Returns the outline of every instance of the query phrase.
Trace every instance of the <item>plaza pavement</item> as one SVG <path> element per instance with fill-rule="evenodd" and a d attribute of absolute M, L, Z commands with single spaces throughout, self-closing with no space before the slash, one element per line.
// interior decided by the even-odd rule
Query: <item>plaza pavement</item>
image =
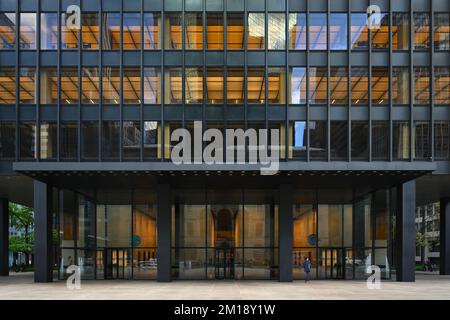
<path fill-rule="evenodd" d="M 353 281 L 333 280 L 321 281 L 313 280 L 306 284 L 302 281 L 295 281 L 291 283 L 280 283 L 276 281 L 176 281 L 169 283 L 160 283 L 153 281 L 125 280 L 114 280 L 82 281 L 80 290 L 68 290 L 65 281 L 56 281 L 52 283 L 34 284 L 32 273 L 13 274 L 8 277 L 0 277 L 0 300 L 13 299 L 34 299 L 51 300 L 55 299 L 72 300 L 77 299 L 92 300 L 136 299 L 140 300 L 153 299 L 187 299 L 191 300 L 204 299 L 236 300 L 247 299 L 284 299 L 307 300 L 335 299 L 342 300 L 367 299 L 385 300 L 396 299 L 441 299 L 450 300 L 450 276 L 440 276 L 435 274 L 417 273 L 415 283 L 404 283 L 392 281 L 382 281 L 380 290 L 369 290 L 364 281 Z"/>

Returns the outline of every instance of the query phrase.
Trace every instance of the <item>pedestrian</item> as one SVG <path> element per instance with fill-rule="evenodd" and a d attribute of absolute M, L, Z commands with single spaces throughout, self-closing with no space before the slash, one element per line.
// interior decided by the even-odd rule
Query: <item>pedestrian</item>
<path fill-rule="evenodd" d="M 308 257 L 305 257 L 305 260 L 303 264 L 303 267 L 305 271 L 305 282 L 306 284 L 309 280 L 309 276 L 311 269 L 311 263 Z"/>

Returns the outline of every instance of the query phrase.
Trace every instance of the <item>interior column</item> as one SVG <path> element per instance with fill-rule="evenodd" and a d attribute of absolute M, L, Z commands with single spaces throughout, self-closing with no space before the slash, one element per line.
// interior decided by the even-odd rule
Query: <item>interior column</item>
<path fill-rule="evenodd" d="M 171 199 L 170 186 L 167 184 L 158 185 L 157 198 L 158 203 L 157 224 L 158 233 L 157 238 L 158 245 L 157 260 L 157 282 L 171 282 Z"/>
<path fill-rule="evenodd" d="M 293 238 L 293 218 L 292 214 L 293 206 L 293 191 L 291 185 L 284 184 L 279 187 L 279 237 L 279 282 L 289 282 L 293 281 L 292 266 Z"/>
<path fill-rule="evenodd" d="M 450 275 L 450 198 L 445 198 L 440 200 L 440 275 Z"/>
<path fill-rule="evenodd" d="M 0 276 L 9 276 L 9 210 L 8 206 L 9 204 L 8 200 L 2 198 L 0 201 Z"/>

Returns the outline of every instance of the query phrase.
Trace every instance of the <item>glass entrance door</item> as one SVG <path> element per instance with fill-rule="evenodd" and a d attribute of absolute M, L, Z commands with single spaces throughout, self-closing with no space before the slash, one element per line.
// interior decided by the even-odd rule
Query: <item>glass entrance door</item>
<path fill-rule="evenodd" d="M 104 279 L 126 279 L 130 278 L 131 256 L 131 249 L 109 248 L 105 248 L 103 253 L 104 275 Z"/>
<path fill-rule="evenodd" d="M 235 266 L 234 259 L 234 249 L 226 248 L 228 249 L 220 248 L 216 248 L 214 256 L 215 266 L 215 279 L 234 279 L 234 264 Z"/>
<path fill-rule="evenodd" d="M 344 269 L 345 267 L 345 249 L 341 248 L 319 248 L 320 266 L 322 271 L 320 276 L 325 279 L 344 279 L 345 275 Z"/>

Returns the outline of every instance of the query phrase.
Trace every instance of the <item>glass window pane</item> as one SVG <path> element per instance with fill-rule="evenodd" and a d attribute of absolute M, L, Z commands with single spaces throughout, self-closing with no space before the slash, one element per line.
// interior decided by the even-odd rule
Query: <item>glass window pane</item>
<path fill-rule="evenodd" d="M 292 144 L 292 148 L 291 148 L 290 152 L 293 158 L 300 159 L 306 159 L 307 138 L 306 125 L 306 121 L 296 121 L 293 123 L 293 127 L 290 140 L 290 144 Z"/>
<path fill-rule="evenodd" d="M 322 67 L 310 67 L 309 76 L 309 102 L 312 104 L 323 104 L 327 103 L 327 69 Z"/>
<path fill-rule="evenodd" d="M 37 144 L 36 135 L 36 127 L 35 123 L 29 122 L 21 122 L 19 130 L 20 146 L 20 159 L 27 160 L 36 158 L 36 142 Z"/>
<path fill-rule="evenodd" d="M 414 50 L 429 49 L 430 47 L 430 17 L 429 13 L 425 13 L 419 12 L 421 13 L 414 13 Z"/>
<path fill-rule="evenodd" d="M 123 121 L 123 158 L 126 160 L 136 160 L 140 158 L 141 137 L 140 122 L 138 121 Z"/>
<path fill-rule="evenodd" d="M 351 44 L 353 50 L 367 50 L 369 46 L 368 39 L 368 30 L 367 21 L 368 17 L 366 13 L 351 13 Z"/>
<path fill-rule="evenodd" d="M 318 204 L 318 243 L 319 247 L 338 247 L 342 246 L 342 240 L 343 236 L 342 234 L 343 214 L 341 205 L 326 205 Z"/>
<path fill-rule="evenodd" d="M 20 13 L 20 34 L 19 41 L 21 49 L 36 49 L 36 13 Z"/>
<path fill-rule="evenodd" d="M 57 72 L 56 68 L 40 68 L 40 104 L 56 104 L 58 100 L 57 79 Z"/>
<path fill-rule="evenodd" d="M 249 103 L 255 103 L 260 104 L 264 103 L 265 99 L 265 70 L 262 68 L 248 68 L 247 87 L 247 96 L 248 94 L 247 101 Z"/>
<path fill-rule="evenodd" d="M 103 27 L 103 46 L 102 44 L 104 50 L 120 50 L 120 28 L 121 24 L 120 13 L 103 13 L 102 21 Z"/>
<path fill-rule="evenodd" d="M 431 151 L 430 146 L 430 138 L 429 121 L 414 121 L 413 141 L 413 145 L 414 149 L 413 155 L 416 160 L 429 160 Z"/>
<path fill-rule="evenodd" d="M 161 101 L 161 84 L 160 69 L 156 67 L 145 67 L 144 70 L 144 104 L 159 104 Z"/>
<path fill-rule="evenodd" d="M 118 121 L 104 121 L 102 127 L 102 152 L 103 160 L 117 160 L 119 157 L 119 149 L 120 129 Z"/>
<path fill-rule="evenodd" d="M 13 68 L 0 68 L 0 104 L 16 104 L 16 84 L 15 82 L 16 78 L 15 69 Z"/>
<path fill-rule="evenodd" d="M 0 12 L 0 49 L 15 49 L 16 25 L 16 17 L 15 13 L 7 12 Z"/>
<path fill-rule="evenodd" d="M 434 131 L 435 135 L 434 138 L 435 146 L 434 144 L 435 152 L 435 159 L 449 159 L 450 155 L 450 121 L 436 121 L 434 124 Z"/>
<path fill-rule="evenodd" d="M 127 247 L 131 247 L 131 241 L 132 237 L 131 232 L 131 219 L 132 209 L 130 205 L 106 205 L 105 207 L 106 215 L 108 220 L 106 238 L 108 247 L 118 247 L 122 248 Z"/>
<path fill-rule="evenodd" d="M 268 50 L 284 50 L 286 41 L 285 36 L 285 13 L 269 13 L 268 16 Z"/>
<path fill-rule="evenodd" d="M 434 46 L 435 50 L 440 51 L 446 51 L 450 50 L 450 13 L 436 13 L 434 16 Z"/>
<path fill-rule="evenodd" d="M 351 121 L 351 151 L 352 160 L 367 160 L 368 156 L 368 136 L 369 132 L 368 127 L 368 123 L 365 121 Z"/>
<path fill-rule="evenodd" d="M 405 160 L 409 159 L 409 122 L 405 121 L 394 121 L 393 126 L 393 156 L 394 160 Z"/>
<path fill-rule="evenodd" d="M 82 104 L 99 104 L 99 72 L 98 68 L 92 67 L 87 68 L 85 66 L 82 70 Z"/>
<path fill-rule="evenodd" d="M 61 70 L 61 90 L 60 94 L 61 100 L 61 104 L 78 104 L 78 70 L 75 68 L 67 68 L 63 67 Z"/>
<path fill-rule="evenodd" d="M 386 13 L 381 13 L 380 28 L 375 28 L 377 29 L 372 30 L 372 48 L 375 50 L 384 50 L 389 48 L 389 15 Z"/>
<path fill-rule="evenodd" d="M 327 50 L 327 15 L 320 13 L 311 13 L 309 19 L 309 30 L 310 50 Z"/>
<path fill-rule="evenodd" d="M 200 50 L 203 48 L 203 22 L 202 13 L 185 13 L 185 24 L 186 28 L 185 33 L 185 49 Z"/>
<path fill-rule="evenodd" d="M 372 156 L 373 160 L 389 160 L 389 121 L 372 121 Z"/>
<path fill-rule="evenodd" d="M 99 46 L 99 19 L 97 13 L 83 13 L 82 16 L 82 48 L 88 50 L 98 50 Z"/>
<path fill-rule="evenodd" d="M 450 67 L 435 67 L 434 78 L 434 103 L 437 105 L 450 105 L 450 92 L 449 88 L 450 78 Z"/>
<path fill-rule="evenodd" d="M 182 69 L 178 67 L 174 68 L 165 68 L 165 104 L 182 104 Z"/>
<path fill-rule="evenodd" d="M 132 232 L 133 246 L 138 249 L 133 249 L 133 257 L 135 261 L 133 273 L 133 279 L 155 279 L 157 271 L 157 254 L 156 250 L 157 244 L 157 204 L 140 204 L 133 206 L 133 216 L 132 220 L 133 224 L 133 234 Z"/>
<path fill-rule="evenodd" d="M 140 68 L 135 68 L 123 67 L 123 84 L 122 88 L 123 104 L 141 104 L 141 75 Z"/>
<path fill-rule="evenodd" d="M 161 158 L 161 143 L 160 130 L 158 122 L 154 121 L 144 121 L 144 159 L 152 159 Z"/>
<path fill-rule="evenodd" d="M 414 104 L 430 104 L 430 69 L 427 67 L 414 67 Z"/>
<path fill-rule="evenodd" d="M 57 13 L 41 13 L 41 35 L 40 33 L 41 41 L 41 50 L 57 50 L 58 34 L 58 28 Z"/>
<path fill-rule="evenodd" d="M 54 122 L 48 123 L 50 122 L 40 122 L 40 159 L 49 160 L 55 160 L 57 155 L 57 124 Z"/>
<path fill-rule="evenodd" d="M 186 68 L 186 76 L 185 89 L 186 103 L 189 104 L 203 103 L 203 72 L 201 67 L 195 67 L 193 68 Z"/>
<path fill-rule="evenodd" d="M 310 143 L 310 158 L 313 160 L 325 160 L 327 157 L 327 121 L 309 121 Z"/>
<path fill-rule="evenodd" d="M 162 26 L 161 15 L 160 13 L 144 13 L 144 50 L 150 50 L 161 49 L 161 34 L 162 34 L 161 30 Z"/>
<path fill-rule="evenodd" d="M 265 13 L 248 13 L 248 18 L 247 45 L 247 49 L 252 50 L 257 50 L 265 48 Z"/>
<path fill-rule="evenodd" d="M 268 70 L 268 104 L 284 104 L 286 99 L 285 98 L 286 87 L 285 82 L 286 77 L 284 68 L 274 67 L 270 67 Z"/>
<path fill-rule="evenodd" d="M 223 103 L 224 99 L 224 72 L 223 68 L 207 67 L 206 74 L 206 86 L 207 104 L 218 104 Z"/>
<path fill-rule="evenodd" d="M 60 160 L 73 160 L 77 159 L 78 133 L 78 127 L 77 123 L 73 122 L 68 122 L 60 124 Z"/>
<path fill-rule="evenodd" d="M 351 88 L 352 104 L 355 105 L 364 104 L 368 104 L 368 69 L 364 67 L 351 67 Z"/>
<path fill-rule="evenodd" d="M 332 105 L 347 104 L 348 102 L 348 67 L 330 67 L 330 92 L 331 96 L 330 99 Z"/>
<path fill-rule="evenodd" d="M 208 12 L 206 16 L 206 34 L 207 50 L 223 50 L 224 40 L 224 22 L 223 13 L 214 13 Z"/>
<path fill-rule="evenodd" d="M 331 160 L 346 160 L 348 157 L 348 126 L 347 121 L 331 121 L 330 126 L 330 146 Z"/>
<path fill-rule="evenodd" d="M 244 13 L 233 13 L 227 12 L 227 50 L 242 50 L 244 42 Z"/>
<path fill-rule="evenodd" d="M 123 13 L 123 50 L 139 50 L 141 47 L 141 15 L 138 13 Z"/>
<path fill-rule="evenodd" d="M 78 43 L 79 31 L 76 26 L 68 26 L 68 21 L 72 18 L 65 13 L 61 13 L 61 49 L 77 49 L 78 47 Z"/>
<path fill-rule="evenodd" d="M 396 12 L 398 13 L 393 13 L 392 22 L 392 50 L 409 50 L 409 13 L 400 13 Z"/>
<path fill-rule="evenodd" d="M 182 17 L 181 13 L 170 13 L 165 15 L 165 49 L 175 49 L 179 50 L 182 49 Z"/>
<path fill-rule="evenodd" d="M 293 247 L 304 248 L 311 247 L 316 248 L 316 241 L 315 237 L 316 233 L 316 213 L 314 209 L 313 205 L 309 205 L 295 204 L 293 208 Z"/>
<path fill-rule="evenodd" d="M 0 124 L 0 160 L 11 160 L 15 158 L 16 146 L 16 122 L 6 122 L 2 121 Z"/>
<path fill-rule="evenodd" d="M 83 121 L 81 124 L 81 156 L 82 160 L 93 161 L 98 159 L 98 145 L 99 141 L 98 122 L 96 121 Z"/>
<path fill-rule="evenodd" d="M 290 103 L 293 104 L 306 104 L 306 85 L 307 81 L 306 76 L 306 67 L 292 67 L 290 74 Z"/>
<path fill-rule="evenodd" d="M 388 71 L 388 67 L 372 67 L 372 103 L 374 106 L 379 105 L 384 105 L 389 103 L 389 88 Z"/>
<path fill-rule="evenodd" d="M 244 72 L 243 68 L 227 68 L 227 100 L 228 104 L 240 104 L 244 103 Z"/>
<path fill-rule="evenodd" d="M 289 13 L 289 48 L 297 50 L 306 50 L 306 14 L 302 13 Z"/>
<path fill-rule="evenodd" d="M 347 14 L 343 13 L 331 13 L 330 16 L 330 50 L 347 50 Z"/>
<path fill-rule="evenodd" d="M 409 71 L 407 67 L 393 67 L 392 72 L 392 99 L 394 104 L 409 104 L 409 97 L 410 93 L 409 86 L 410 82 L 409 81 Z"/>
<path fill-rule="evenodd" d="M 20 72 L 19 76 L 20 76 L 19 82 L 20 90 L 20 103 L 25 104 L 32 104 L 36 103 L 35 98 L 35 89 L 36 81 L 35 76 L 36 76 L 35 72 L 35 68 L 25 67 L 20 68 Z"/>
<path fill-rule="evenodd" d="M 103 103 L 108 104 L 120 104 L 120 97 L 119 93 L 120 89 L 120 69 L 117 67 L 104 67 L 103 70 L 102 79 L 103 99 Z"/>

